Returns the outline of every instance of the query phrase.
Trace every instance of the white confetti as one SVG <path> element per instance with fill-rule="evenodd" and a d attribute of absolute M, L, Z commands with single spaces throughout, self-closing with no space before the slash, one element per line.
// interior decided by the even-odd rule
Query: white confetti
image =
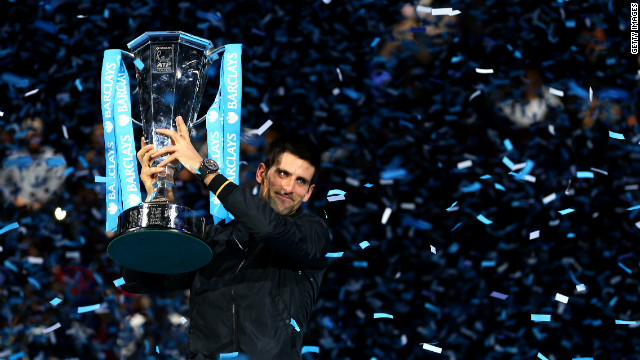
<path fill-rule="evenodd" d="M 457 163 L 457 167 L 458 169 L 462 169 L 467 168 L 472 166 L 472 160 L 467 160 Z"/>
<path fill-rule="evenodd" d="M 555 136 L 556 135 L 555 132 L 555 127 L 552 125 L 548 125 L 548 130 L 551 134 Z"/>
<path fill-rule="evenodd" d="M 380 179 L 379 184 L 382 185 L 392 185 L 394 183 L 394 179 Z"/>
<path fill-rule="evenodd" d="M 262 126 L 259 127 L 261 128 L 251 130 L 247 133 L 250 135 L 253 135 L 260 136 L 273 124 L 272 120 L 268 119 Z"/>
<path fill-rule="evenodd" d="M 188 321 L 187 320 L 185 317 L 181 317 L 180 320 L 181 323 L 184 324 Z"/>
<path fill-rule="evenodd" d="M 431 10 L 432 15 L 436 16 L 441 15 L 446 15 L 453 16 L 457 15 L 461 13 L 459 10 L 454 10 L 451 8 L 432 8 L 432 12 Z"/>
<path fill-rule="evenodd" d="M 342 82 L 343 80 L 343 79 L 340 68 L 336 68 L 337 73 L 339 78 L 339 81 Z"/>
<path fill-rule="evenodd" d="M 552 193 L 543 198 L 543 204 L 545 204 L 545 205 L 552 201 L 554 201 L 557 197 L 556 193 Z"/>
<path fill-rule="evenodd" d="M 65 138 L 66 139 L 68 140 L 69 139 L 67 129 L 65 125 L 62 125 L 63 134 Z"/>
<path fill-rule="evenodd" d="M 334 195 L 336 196 L 331 196 L 327 197 L 327 200 L 330 202 L 338 201 L 342 200 L 346 200 L 345 199 L 344 195 Z"/>
<path fill-rule="evenodd" d="M 43 330 L 42 331 L 43 334 L 51 332 L 61 327 L 61 325 L 59 322 L 54 325 L 50 327 Z"/>
<path fill-rule="evenodd" d="M 35 94 L 40 91 L 38 90 L 40 89 L 35 89 L 30 91 L 26 93 L 25 93 L 24 97 L 27 97 Z"/>
<path fill-rule="evenodd" d="M 476 97 L 481 94 L 481 90 L 477 90 L 469 97 L 469 101 L 473 100 Z"/>
<path fill-rule="evenodd" d="M 345 180 L 346 183 L 351 186 L 358 187 L 360 186 L 360 181 L 354 178 L 350 177 L 346 177 Z"/>
<path fill-rule="evenodd" d="M 332 90 L 332 94 L 335 96 L 339 94 L 341 93 L 339 92 L 341 92 L 339 88 L 335 88 Z"/>
<path fill-rule="evenodd" d="M 637 184 L 633 184 L 631 185 L 627 185 L 623 188 L 627 191 L 630 190 L 637 190 L 639 189 L 639 185 Z"/>
<path fill-rule="evenodd" d="M 4 112 L 2 111 L 0 111 L 0 117 L 3 117 L 4 116 Z"/>
<path fill-rule="evenodd" d="M 539 238 L 540 234 L 540 230 L 538 230 L 531 232 L 529 235 L 529 240 L 533 240 L 534 239 Z"/>
<path fill-rule="evenodd" d="M 416 208 L 416 204 L 414 203 L 406 203 L 402 202 L 404 203 L 400 203 L 400 208 L 403 210 L 415 210 Z"/>
<path fill-rule="evenodd" d="M 35 264 L 39 265 L 43 264 L 44 260 L 42 257 L 39 257 L 27 256 L 27 262 L 32 263 L 30 264 Z"/>
<path fill-rule="evenodd" d="M 387 207 L 384 212 L 382 218 L 381 222 L 384 226 L 386 224 L 392 212 L 392 209 L 388 207 Z"/>
<path fill-rule="evenodd" d="M 528 174 L 526 175 L 524 175 L 523 179 L 526 181 L 534 183 L 536 182 L 536 177 Z"/>
<path fill-rule="evenodd" d="M 490 74 L 494 73 L 494 70 L 492 69 L 486 69 L 476 68 L 476 73 L 485 74 Z"/>
<path fill-rule="evenodd" d="M 591 103 L 593 99 L 593 91 L 591 87 L 589 89 L 589 99 Z"/>
<path fill-rule="evenodd" d="M 576 285 L 577 292 L 578 291 L 584 291 L 586 290 L 586 286 L 583 284 L 580 284 Z"/>
<path fill-rule="evenodd" d="M 639 221 L 635 223 L 635 226 L 639 228 L 640 228 L 640 221 Z"/>
<path fill-rule="evenodd" d="M 432 8 L 430 7 L 425 6 L 421 5 L 418 5 L 416 8 L 416 10 L 417 12 L 430 13 L 432 12 Z"/>
<path fill-rule="evenodd" d="M 512 171 L 516 171 L 521 169 L 525 167 L 526 166 L 526 162 L 521 163 L 515 164 L 514 164 L 512 168 L 511 169 Z"/>
<path fill-rule="evenodd" d="M 559 293 L 558 292 L 555 296 L 555 300 L 566 304 L 568 302 L 569 298 L 566 296 Z"/>
<path fill-rule="evenodd" d="M 560 90 L 551 87 L 550 86 L 549 91 L 552 95 L 556 95 L 557 96 L 562 97 L 564 96 L 564 92 Z"/>
<path fill-rule="evenodd" d="M 438 347 L 433 346 L 425 343 L 424 345 L 423 343 L 423 349 L 438 353 L 441 353 L 442 351 L 442 349 Z"/>
<path fill-rule="evenodd" d="M 325 4 L 327 4 L 331 3 L 331 0 L 323 0 L 324 5 Z"/>
<path fill-rule="evenodd" d="M 69 251 L 65 252 L 65 258 L 70 259 L 75 259 L 80 260 L 80 252 L 78 251 Z"/>
<path fill-rule="evenodd" d="M 433 254 L 436 254 L 436 248 L 434 246 L 430 245 L 430 249 Z"/>

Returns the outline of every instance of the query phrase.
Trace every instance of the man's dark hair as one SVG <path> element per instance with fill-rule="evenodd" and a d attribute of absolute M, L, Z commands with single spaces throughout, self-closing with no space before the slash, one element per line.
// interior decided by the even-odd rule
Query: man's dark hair
<path fill-rule="evenodd" d="M 267 171 L 280 160 L 281 155 L 288 152 L 297 157 L 310 163 L 314 168 L 314 173 L 309 184 L 313 184 L 317 178 L 321 163 L 321 156 L 320 151 L 316 144 L 308 137 L 301 135 L 281 135 L 272 141 L 267 150 L 265 164 Z"/>

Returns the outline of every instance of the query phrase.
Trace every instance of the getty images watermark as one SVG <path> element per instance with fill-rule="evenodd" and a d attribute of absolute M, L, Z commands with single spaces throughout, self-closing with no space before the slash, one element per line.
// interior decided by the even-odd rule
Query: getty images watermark
<path fill-rule="evenodd" d="M 631 3 L 631 10 L 630 14 L 631 14 L 630 18 L 631 26 L 630 25 L 631 31 L 631 54 L 638 55 L 638 48 L 639 44 L 638 37 L 638 3 Z"/>

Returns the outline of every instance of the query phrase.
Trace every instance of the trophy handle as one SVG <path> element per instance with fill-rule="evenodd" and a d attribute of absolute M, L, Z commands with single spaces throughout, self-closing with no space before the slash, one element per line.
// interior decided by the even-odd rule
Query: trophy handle
<path fill-rule="evenodd" d="M 212 63 L 217 60 L 220 56 L 219 55 L 225 51 L 225 47 L 224 46 L 217 48 L 213 49 L 213 48 L 209 49 L 205 54 L 211 63 Z M 206 116 L 207 115 L 203 116 L 199 119 L 194 122 L 193 122 L 192 126 L 195 126 L 201 123 L 205 120 L 206 120 Z"/>

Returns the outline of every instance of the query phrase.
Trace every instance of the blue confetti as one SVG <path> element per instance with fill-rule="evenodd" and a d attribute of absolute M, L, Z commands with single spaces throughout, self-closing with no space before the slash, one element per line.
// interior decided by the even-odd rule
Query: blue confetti
<path fill-rule="evenodd" d="M 490 267 L 495 267 L 496 265 L 496 261 L 494 260 L 485 260 L 481 262 L 481 268 Z"/>
<path fill-rule="evenodd" d="M 300 329 L 296 322 L 293 318 L 291 318 L 290 322 L 293 327 L 294 327 L 296 331 L 300 332 Z"/>
<path fill-rule="evenodd" d="M 343 256 L 344 252 L 337 252 L 333 253 L 328 253 L 324 256 L 327 257 L 334 258 L 338 258 Z"/>
<path fill-rule="evenodd" d="M 547 322 L 551 320 L 551 315 L 547 314 L 531 314 L 531 320 L 534 321 L 542 321 Z"/>
<path fill-rule="evenodd" d="M 301 353 L 303 354 L 306 353 L 319 353 L 319 347 L 317 346 L 303 346 Z"/>
<path fill-rule="evenodd" d="M 95 176 L 94 179 L 95 182 L 98 183 L 106 183 L 108 178 L 103 176 Z"/>
<path fill-rule="evenodd" d="M 460 222 L 456 225 L 455 225 L 453 229 L 449 231 L 452 232 L 458 228 L 458 227 L 462 225 L 462 222 Z"/>
<path fill-rule="evenodd" d="M 594 173 L 590 171 L 578 171 L 577 173 L 577 177 L 580 178 L 594 178 Z"/>
<path fill-rule="evenodd" d="M 456 200 L 451 206 L 446 209 L 446 211 L 449 211 L 455 207 L 458 202 Z"/>
<path fill-rule="evenodd" d="M 60 156 L 54 156 L 56 157 L 51 157 L 46 159 L 47 166 L 49 167 L 53 167 L 66 165 L 66 162 L 64 158 Z"/>
<path fill-rule="evenodd" d="M 513 150 L 513 146 L 510 140 L 511 139 L 505 139 L 503 142 L 504 145 L 507 151 L 509 151 Z"/>
<path fill-rule="evenodd" d="M 346 193 L 347 192 L 337 189 L 333 189 L 328 192 L 327 196 L 338 195 L 345 195 Z"/>
<path fill-rule="evenodd" d="M 462 187 L 460 190 L 465 193 L 474 192 L 479 190 L 483 187 L 482 186 L 479 182 L 475 182 L 470 185 Z"/>
<path fill-rule="evenodd" d="M 618 262 L 619 267 L 620 267 L 626 272 L 629 274 L 632 274 L 632 270 L 630 269 L 620 262 Z"/>
<path fill-rule="evenodd" d="M 373 186 L 373 184 L 367 183 L 368 184 L 364 184 L 363 186 L 369 188 Z"/>
<path fill-rule="evenodd" d="M 492 221 L 486 218 L 484 215 L 481 214 L 477 216 L 477 219 L 487 225 L 493 224 L 492 223 Z"/>
<path fill-rule="evenodd" d="M 83 86 L 82 86 L 80 78 L 78 78 L 75 80 L 75 84 L 78 90 L 81 92 L 83 91 Z"/>
<path fill-rule="evenodd" d="M 220 356 L 220 359 L 227 358 L 233 358 L 238 356 L 240 354 L 237 352 L 234 352 L 230 353 L 222 353 L 218 356 Z"/>
<path fill-rule="evenodd" d="M 18 222 L 13 222 L 15 223 L 12 223 L 3 227 L 4 228 L 0 229 L 0 234 L 2 234 L 8 231 L 18 228 L 19 226 Z"/>
<path fill-rule="evenodd" d="M 120 278 L 113 281 L 113 282 L 116 287 L 118 287 L 125 284 L 125 281 L 123 277 Z"/>
<path fill-rule="evenodd" d="M 503 164 L 505 164 L 509 169 L 513 168 L 514 164 L 507 156 L 504 156 L 502 160 Z"/>
<path fill-rule="evenodd" d="M 370 243 L 367 241 L 363 241 L 358 245 L 363 249 L 364 249 L 369 246 L 370 246 Z"/>
<path fill-rule="evenodd" d="M 13 272 L 18 272 L 18 268 L 11 262 L 8 260 L 4 260 L 4 266 L 10 270 L 15 271 Z"/>
<path fill-rule="evenodd" d="M 386 318 L 393 319 L 393 315 L 392 315 L 385 313 L 374 313 L 374 319 L 382 318 Z"/>
<path fill-rule="evenodd" d="M 52 299 L 50 302 L 53 306 L 57 306 L 58 304 L 62 302 L 62 300 L 56 297 L 57 298 Z"/>
<path fill-rule="evenodd" d="M 84 156 L 80 156 L 82 155 L 78 156 L 78 161 L 82 164 L 84 168 L 89 168 L 89 164 L 88 163 L 84 158 Z"/>
<path fill-rule="evenodd" d="M 482 179 L 488 179 L 492 177 L 491 175 L 487 174 L 484 175 L 479 178 Z"/>
<path fill-rule="evenodd" d="M 8 359 L 11 360 L 18 360 L 24 357 L 25 356 L 24 352 L 20 352 L 18 353 L 17 353 L 10 355 Z"/>
<path fill-rule="evenodd" d="M 357 268 L 367 268 L 368 266 L 368 262 L 366 261 L 353 261 L 353 266 Z"/>
<path fill-rule="evenodd" d="M 594 358 L 592 357 L 582 357 L 578 358 L 572 358 L 572 360 L 594 360 Z"/>
<path fill-rule="evenodd" d="M 140 59 L 136 59 L 134 62 L 135 66 L 140 70 L 143 70 L 145 65 L 144 64 Z"/>
<path fill-rule="evenodd" d="M 374 47 L 379 43 L 380 39 L 381 38 L 378 37 L 374 38 L 370 45 L 370 47 Z"/>
<path fill-rule="evenodd" d="M 391 169 L 383 171 L 380 174 L 380 178 L 386 180 L 397 179 L 405 177 L 408 173 L 406 169 L 400 168 L 398 169 Z"/>
<path fill-rule="evenodd" d="M 160 354 L 159 353 L 159 346 L 156 346 L 156 353 Z"/>
<path fill-rule="evenodd" d="M 494 186 L 497 189 L 502 191 L 506 191 L 505 187 L 502 185 L 498 183 L 495 183 Z"/>
<path fill-rule="evenodd" d="M 77 313 L 84 313 L 94 311 L 100 308 L 100 304 L 96 304 L 94 305 L 79 307 L 78 306 Z"/>
<path fill-rule="evenodd" d="M 571 208 L 568 208 L 563 210 L 557 211 L 562 215 L 564 215 L 574 212 L 575 210 Z"/>
<path fill-rule="evenodd" d="M 638 322 L 637 321 L 633 321 L 619 320 L 615 320 L 615 324 L 622 325 L 634 325 Z"/>
<path fill-rule="evenodd" d="M 609 131 L 609 137 L 616 139 L 620 139 L 621 140 L 625 139 L 623 134 L 618 133 L 611 131 Z"/>
<path fill-rule="evenodd" d="M 548 358 L 543 355 L 539 352 L 538 351 L 537 357 L 542 360 L 548 360 Z"/>
<path fill-rule="evenodd" d="M 626 210 L 630 211 L 640 209 L 640 205 L 636 205 L 631 207 L 630 207 L 626 209 Z"/>

